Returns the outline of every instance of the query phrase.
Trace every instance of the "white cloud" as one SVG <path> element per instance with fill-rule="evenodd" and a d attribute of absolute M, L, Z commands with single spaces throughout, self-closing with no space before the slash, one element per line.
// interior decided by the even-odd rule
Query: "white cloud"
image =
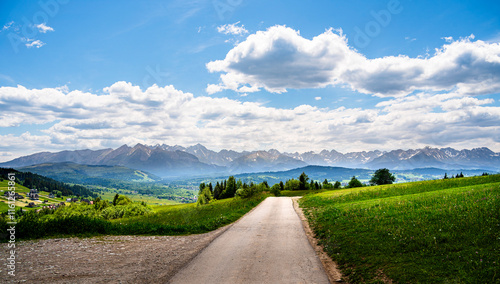
<path fill-rule="evenodd" d="M 449 43 L 453 42 L 453 37 L 449 36 L 451 37 L 442 37 L 442 39 Z"/>
<path fill-rule="evenodd" d="M 206 66 L 210 72 L 221 72 L 219 90 L 229 89 L 239 92 L 257 91 L 261 89 L 276 93 L 284 93 L 287 89 L 320 88 L 330 85 L 348 86 L 352 89 L 362 93 L 371 94 L 382 97 L 395 97 L 408 95 L 417 90 L 426 91 L 449 91 L 455 89 L 470 95 L 500 92 L 500 44 L 481 41 L 473 41 L 473 36 L 450 42 L 435 51 L 434 55 L 424 58 L 420 57 L 412 58 L 403 55 L 369 59 L 349 46 L 347 38 L 339 31 L 328 30 L 310 40 L 301 36 L 299 32 L 284 26 L 274 26 L 265 31 L 260 31 L 250 36 L 227 53 L 225 59 L 209 62 Z"/>
<path fill-rule="evenodd" d="M 46 44 L 45 43 L 39 40 L 28 40 L 28 43 L 24 44 L 26 45 L 26 47 L 30 48 L 34 47 L 39 48 Z"/>
<path fill-rule="evenodd" d="M 117 147 L 125 143 L 132 145 L 136 143 L 155 144 L 159 143 L 187 145 L 201 143 L 212 149 L 232 148 L 238 150 L 256 150 L 272 143 L 272 147 L 284 151 L 303 151 L 327 149 L 346 151 L 381 149 L 414 148 L 426 146 L 474 147 L 485 146 L 500 152 L 500 125 L 500 107 L 491 106 L 494 100 L 473 98 L 457 92 L 444 94 L 423 93 L 387 100 L 370 109 L 340 107 L 336 109 L 321 108 L 305 105 L 290 109 L 267 107 L 259 103 L 195 95 L 177 90 L 173 86 L 159 87 L 155 85 L 145 90 L 126 82 L 118 82 L 105 89 L 100 95 L 78 91 L 70 91 L 66 88 L 28 89 L 22 86 L 14 87 L 0 87 L 0 127 L 10 127 L 49 124 L 47 128 L 40 130 L 44 134 L 0 135 L 0 151 L 12 152 L 16 156 L 37 151 Z"/>
<path fill-rule="evenodd" d="M 322 97 L 315 97 L 315 101 L 316 100 L 318 101 L 322 99 Z"/>
<path fill-rule="evenodd" d="M 54 29 L 53 28 L 48 26 L 44 23 L 42 23 L 38 25 L 35 26 L 38 28 L 39 32 L 44 33 L 48 32 L 49 31 L 54 31 Z"/>
<path fill-rule="evenodd" d="M 218 32 L 224 34 L 229 35 L 227 34 L 236 35 L 243 35 L 248 33 L 248 29 L 247 31 L 244 27 L 244 25 L 239 26 L 237 25 L 241 22 L 237 22 L 233 24 L 227 24 L 217 27 Z"/>
<path fill-rule="evenodd" d="M 5 24 L 0 31 L 1 32 L 7 30 L 8 30 L 14 25 L 14 21 L 12 21 L 10 22 Z"/>

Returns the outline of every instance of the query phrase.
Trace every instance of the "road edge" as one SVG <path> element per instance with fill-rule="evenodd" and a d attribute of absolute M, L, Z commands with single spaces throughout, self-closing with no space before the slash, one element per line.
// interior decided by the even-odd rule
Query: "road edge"
<path fill-rule="evenodd" d="M 307 237 L 310 244 L 316 253 L 320 260 L 329 279 L 330 283 L 346 283 L 343 279 L 340 271 L 337 264 L 332 260 L 324 250 L 323 246 L 318 244 L 318 240 L 314 236 L 314 234 L 310 226 L 308 221 L 298 203 L 298 199 L 302 197 L 291 197 L 293 203 L 293 207 L 298 216 L 301 221 L 302 225 Z"/>
<path fill-rule="evenodd" d="M 266 197 L 258 204 L 249 211 L 233 222 L 217 229 L 216 230 L 205 233 L 203 234 L 207 234 L 214 233 L 214 236 L 211 236 L 211 239 L 200 249 L 193 256 L 187 260 L 170 276 L 166 279 L 166 283 L 171 283 L 171 281 L 175 276 L 176 275 L 186 267 L 188 266 L 191 261 L 192 261 L 200 254 L 213 242 L 227 230 L 242 219 L 253 211 L 265 201 L 268 197 Z"/>

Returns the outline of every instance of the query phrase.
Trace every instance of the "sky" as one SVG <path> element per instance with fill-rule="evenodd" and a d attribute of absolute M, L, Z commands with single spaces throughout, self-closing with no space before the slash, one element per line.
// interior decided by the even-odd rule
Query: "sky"
<path fill-rule="evenodd" d="M 160 144 L 188 146 L 200 143 L 211 149 L 256 150 L 275 149 L 288 152 L 335 150 L 345 153 L 355 151 L 413 149 L 427 146 L 466 149 L 485 147 L 500 153 L 500 1 L 421 1 L 401 0 L 353 1 L 327 0 L 323 1 L 197 0 L 150 1 L 2 0 L 0 4 L 0 162 L 41 151 L 116 148 L 124 144 Z"/>

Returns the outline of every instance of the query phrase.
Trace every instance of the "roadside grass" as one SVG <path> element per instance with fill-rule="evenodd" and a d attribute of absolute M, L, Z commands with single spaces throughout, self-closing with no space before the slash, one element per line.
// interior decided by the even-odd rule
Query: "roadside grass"
<path fill-rule="evenodd" d="M 16 227 L 16 239 L 33 239 L 55 237 L 86 237 L 100 235 L 183 235 L 205 233 L 234 222 L 260 203 L 268 195 L 260 194 L 248 199 L 234 198 L 217 201 L 201 206 L 191 204 L 156 206 L 153 213 L 141 216 L 117 219 L 109 221 L 98 217 L 78 215 L 56 218 L 50 215 L 28 214 L 20 219 Z M 6 220 L 0 218 L 0 229 L 5 233 L 7 228 Z M 6 238 L 2 238 L 3 243 L 8 240 Z"/>
<path fill-rule="evenodd" d="M 181 204 L 178 202 L 166 199 L 160 199 L 153 196 L 142 195 L 140 194 L 135 193 L 135 194 L 130 191 L 124 190 L 117 194 L 121 195 L 125 195 L 135 202 L 144 202 L 149 205 L 158 205 L 162 206 L 160 204 L 166 205 Z M 98 195 L 103 199 L 110 201 L 112 201 L 117 193 L 118 192 L 107 191 L 105 191 L 102 193 Z"/>
<path fill-rule="evenodd" d="M 385 276 L 397 283 L 500 283 L 500 175 L 421 182 L 335 191 L 305 196 L 300 202 L 317 236 L 327 252 L 339 265 L 343 273 L 351 283 L 382 283 Z"/>
<path fill-rule="evenodd" d="M 196 206 L 196 204 L 188 204 L 165 206 L 159 206 L 155 209 L 156 213 L 124 219 L 112 220 L 111 223 L 115 225 L 116 233 L 121 234 L 161 234 L 174 235 L 197 234 L 211 231 L 235 221 L 259 204 L 265 197 L 263 194 L 248 199 L 234 198 L 215 201 L 203 206 Z"/>
<path fill-rule="evenodd" d="M 326 192 L 326 190 L 293 190 L 295 191 L 288 190 L 285 190 L 281 191 L 281 196 L 291 197 L 300 196 L 304 196 L 308 194 L 313 194 L 317 193 Z"/>

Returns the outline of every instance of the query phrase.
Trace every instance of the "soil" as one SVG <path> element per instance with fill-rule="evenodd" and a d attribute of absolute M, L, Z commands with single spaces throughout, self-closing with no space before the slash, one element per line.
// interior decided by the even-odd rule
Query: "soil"
<path fill-rule="evenodd" d="M 205 234 L 182 236 L 110 236 L 87 238 L 63 238 L 16 242 L 16 251 L 17 263 L 15 276 L 8 276 L 5 264 L 0 267 L 0 282 L 5 283 L 166 283 L 177 271 L 190 261 L 213 240 L 232 225 L 228 225 L 215 231 Z M 2 254 L 0 258 L 0 263 L 6 263 L 7 246 L 2 245 Z"/>

